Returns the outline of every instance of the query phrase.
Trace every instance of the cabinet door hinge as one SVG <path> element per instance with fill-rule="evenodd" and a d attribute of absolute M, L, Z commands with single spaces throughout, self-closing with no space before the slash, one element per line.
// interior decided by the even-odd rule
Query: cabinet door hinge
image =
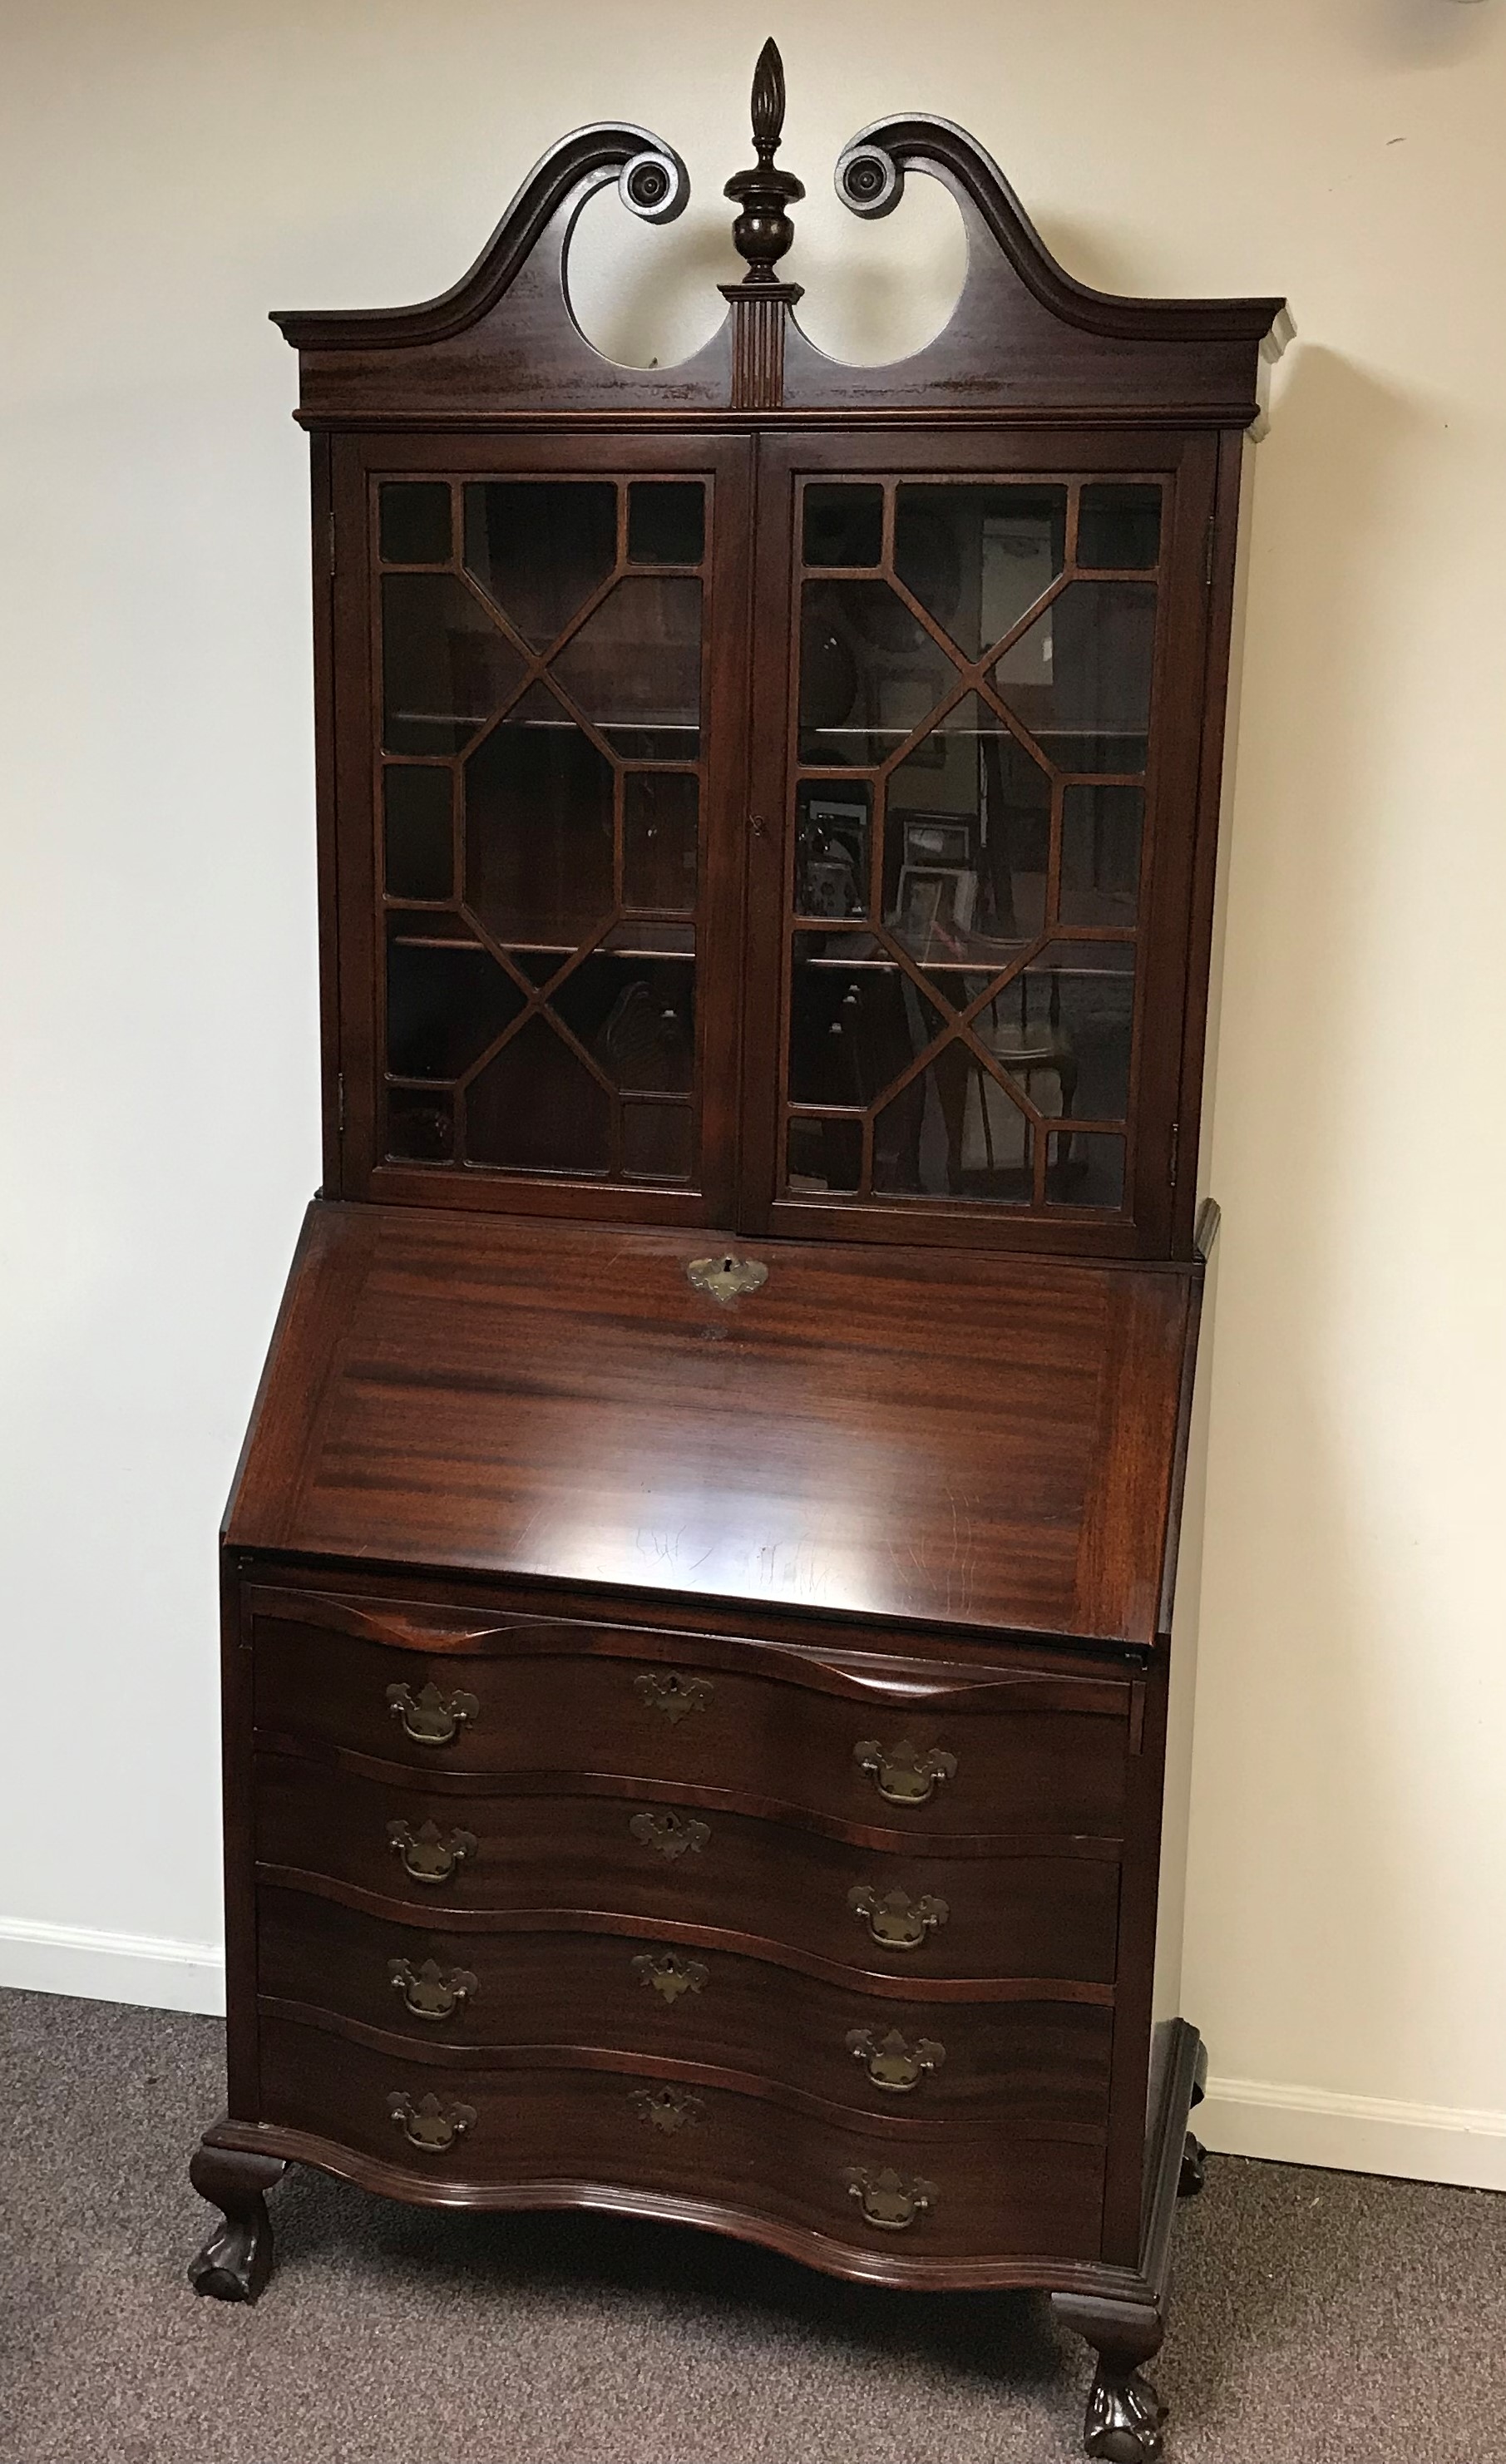
<path fill-rule="evenodd" d="M 1204 583 L 1206 589 L 1210 589 L 1213 583 L 1216 539 L 1216 517 L 1211 512 L 1207 518 L 1206 532 Z"/>
<path fill-rule="evenodd" d="M 343 1073 L 337 1075 L 336 1090 L 337 1098 L 337 1133 L 343 1137 L 346 1127 L 346 1111 L 345 1081 Z"/>
<path fill-rule="evenodd" d="M 1174 1187 L 1178 1177 L 1180 1138 L 1180 1122 L 1175 1121 L 1171 1124 L 1168 1167 L 1168 1181 Z"/>
<path fill-rule="evenodd" d="M 327 567 L 329 576 L 333 578 L 336 572 L 337 554 L 336 550 L 337 531 L 335 515 L 332 511 L 328 516 L 327 530 Z"/>

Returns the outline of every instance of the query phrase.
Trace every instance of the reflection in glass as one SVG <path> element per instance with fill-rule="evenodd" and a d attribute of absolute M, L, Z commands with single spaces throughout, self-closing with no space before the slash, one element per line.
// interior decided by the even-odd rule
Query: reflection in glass
<path fill-rule="evenodd" d="M 443 563 L 452 556 L 451 492 L 447 482 L 404 482 L 385 484 L 380 488 L 380 554 L 385 562 L 397 564 Z"/>
<path fill-rule="evenodd" d="M 874 566 L 882 560 L 883 488 L 873 484 L 810 483 L 804 492 L 804 561 L 808 567 Z"/>
<path fill-rule="evenodd" d="M 850 1118 L 814 1118 L 798 1115 L 788 1121 L 786 1168 L 788 1185 L 792 1194 L 853 1193 L 859 1189 L 862 1176 L 862 1123 Z"/>
<path fill-rule="evenodd" d="M 692 914 L 697 903 L 698 781 L 690 774 L 630 771 L 625 777 L 623 794 L 623 904 L 628 909 Z"/>
<path fill-rule="evenodd" d="M 454 895 L 454 863 L 451 770 L 439 767 L 388 765 L 384 772 L 385 845 L 385 884 L 388 896 L 406 899 L 447 900 Z"/>
<path fill-rule="evenodd" d="M 456 752 L 514 691 L 523 672 L 522 661 L 470 590 L 454 575 L 411 573 L 384 575 L 382 585 L 384 693 L 384 745 L 392 752 L 424 754 Z"/>
<path fill-rule="evenodd" d="M 966 693 L 890 775 L 887 785 L 884 854 L 884 922 L 923 965 L 968 959 L 1003 967 L 1043 927 L 1051 838 L 1051 784 L 1044 771 L 978 694 Z"/>
<path fill-rule="evenodd" d="M 996 689 L 1061 770 L 1072 772 L 1137 774 L 1144 769 L 1154 658 L 1156 594 L 1153 583 L 1072 582 L 992 670 Z"/>
<path fill-rule="evenodd" d="M 629 486 L 628 558 L 633 564 L 699 564 L 704 554 L 704 489 L 700 482 L 641 481 Z"/>
<path fill-rule="evenodd" d="M 1155 566 L 1160 557 L 1161 490 L 1158 485 L 1101 481 L 1083 486 L 1081 494 L 1075 563 L 1085 567 L 1142 569 Z"/>
<path fill-rule="evenodd" d="M 616 561 L 616 487 L 610 480 L 500 480 L 470 484 L 464 489 L 464 554 L 467 566 L 527 641 L 541 648 L 555 639 L 589 596 L 607 580 Z"/>
<path fill-rule="evenodd" d="M 1046 1197 L 1051 1204 L 1117 1208 L 1123 1204 L 1125 1155 L 1123 1138 L 1114 1133 L 1052 1132 L 1049 1136 Z"/>
<path fill-rule="evenodd" d="M 950 659 L 884 581 L 844 580 L 806 584 L 801 650 L 800 759 L 811 764 L 874 766 L 890 757 L 957 684 L 957 670 Z"/>
<path fill-rule="evenodd" d="M 892 964 L 855 961 L 847 953 L 866 937 L 805 933 L 795 935 L 792 966 L 788 1090 L 791 1101 L 828 1107 L 867 1107 L 934 1039 L 943 1023 L 938 1008 L 901 970 Z"/>
<path fill-rule="evenodd" d="M 603 1173 L 609 1165 L 611 1097 L 542 1016 L 533 1018 L 472 1081 L 466 1092 L 466 1155 L 469 1161 L 515 1171 L 545 1173 Z"/>
<path fill-rule="evenodd" d="M 465 898 L 498 940 L 574 944 L 611 908 L 613 880 L 612 770 L 609 762 L 541 683 L 487 737 L 465 765 Z"/>
<path fill-rule="evenodd" d="M 691 1177 L 693 1155 L 693 1116 L 688 1105 L 655 1104 L 630 1101 L 622 1106 L 622 1168 L 626 1177 L 683 1183 Z"/>
<path fill-rule="evenodd" d="M 1033 1130 L 1024 1114 L 967 1046 L 954 1041 L 875 1117 L 874 1134 L 874 1186 L 875 1193 L 988 1200 L 1000 1204 L 1029 1205 L 1033 1193 Z"/>
<path fill-rule="evenodd" d="M 1009 631 L 1064 569 L 1067 493 L 1064 486 L 901 483 L 897 499 L 895 570 L 917 599 L 971 659 Z"/>
<path fill-rule="evenodd" d="M 437 1089 L 391 1088 L 387 1089 L 387 1154 L 392 1159 L 434 1163 L 450 1163 L 454 1151 L 454 1108 L 452 1095 Z"/>
<path fill-rule="evenodd" d="M 1126 1117 L 1133 1018 L 1135 951 L 1129 942 L 1052 943 L 988 1003 L 974 1022 L 974 1030 L 1039 1111 L 1049 1115 L 1115 1121 Z"/>
<path fill-rule="evenodd" d="M 619 1091 L 682 1093 L 690 1090 L 694 1072 L 694 969 L 688 960 L 633 959 L 617 955 L 596 954 L 584 958 L 561 982 L 549 1004 Z"/>
<path fill-rule="evenodd" d="M 807 917 L 837 919 L 865 916 L 868 911 L 873 789 L 867 781 L 802 781 L 797 792 L 796 841 L 796 913 Z"/>
<path fill-rule="evenodd" d="M 632 759 L 697 759 L 699 750 L 701 584 L 696 579 L 636 575 L 620 582 L 554 660 L 552 672 L 588 720 L 598 727 L 615 751 Z"/>
<path fill-rule="evenodd" d="M 1136 922 L 1143 818 L 1143 791 L 1137 786 L 1116 785 L 1070 785 L 1064 789 L 1059 913 L 1064 925 L 1131 926 Z"/>
<path fill-rule="evenodd" d="M 471 1066 L 521 1009 L 524 996 L 488 952 L 471 943 L 420 941 L 412 934 L 423 931 L 427 917 L 391 918 L 387 962 L 387 1066 L 393 1077 L 452 1081 Z"/>

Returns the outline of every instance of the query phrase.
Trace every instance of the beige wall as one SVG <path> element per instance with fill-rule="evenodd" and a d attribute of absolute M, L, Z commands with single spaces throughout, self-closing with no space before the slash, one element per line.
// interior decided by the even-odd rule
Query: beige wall
<path fill-rule="evenodd" d="M 1506 2181 L 1503 1789 L 1501 1147 L 1506 278 L 1506 0 L 768 0 L 791 78 L 788 159 L 811 187 L 794 260 L 817 340 L 872 356 L 924 337 L 958 279 L 955 217 L 922 181 L 894 222 L 860 229 L 831 200 L 829 166 L 853 128 L 910 104 L 963 121 L 995 152 L 1068 267 L 1091 280 L 1154 293 L 1288 292 L 1299 323 L 1257 470 L 1212 1182 L 1227 1210 L 1213 1380 L 1185 1988 L 1224 2084 L 1211 2123 L 1226 2144 Z M 522 172 L 561 131 L 593 116 L 645 120 L 687 154 L 698 194 L 686 222 L 654 235 L 594 205 L 582 234 L 581 306 L 597 336 L 671 357 L 710 326 L 728 253 L 720 181 L 743 161 L 751 39 L 731 11 L 674 0 L 521 9 L 503 0 L 56 3 L 5 11 L 6 434 L 0 456 L 5 820 L 1 905 L 8 1345 L 3 1557 L 11 1686 L 0 1975 L 146 1998 L 211 2000 L 217 1935 L 211 1539 L 301 1204 L 318 1173 L 303 446 L 286 418 L 295 374 L 267 307 L 389 302 L 446 286 L 471 258 Z M 680 286 L 651 313 L 660 267 Z"/>

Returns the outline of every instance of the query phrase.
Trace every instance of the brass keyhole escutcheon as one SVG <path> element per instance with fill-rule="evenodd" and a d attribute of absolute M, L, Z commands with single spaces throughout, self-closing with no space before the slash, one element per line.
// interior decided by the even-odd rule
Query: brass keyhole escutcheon
<path fill-rule="evenodd" d="M 865 1921 L 873 1940 L 888 1948 L 906 1951 L 919 1948 L 930 1932 L 946 1923 L 949 1913 L 947 1902 L 936 1894 L 924 1894 L 914 1900 L 898 1887 L 881 1895 L 870 1885 L 855 1885 L 848 1897 L 849 1908 Z"/>
<path fill-rule="evenodd" d="M 885 2093 L 897 2094 L 912 2092 L 945 2060 L 944 2047 L 938 2041 L 922 2037 L 912 2046 L 900 2032 L 892 2030 L 881 2036 L 870 2029 L 857 2028 L 850 2032 L 845 2040 L 848 2051 L 866 2067 L 871 2083 Z"/>
<path fill-rule="evenodd" d="M 758 1290 L 767 1281 L 769 1269 L 766 1265 L 755 1260 L 740 1258 L 729 1252 L 720 1256 L 690 1261 L 685 1269 L 687 1278 L 695 1287 L 724 1303 Z"/>
<path fill-rule="evenodd" d="M 846 2167 L 843 2177 L 851 2196 L 860 2204 L 867 2222 L 882 2230 L 898 2231 L 907 2229 L 933 2207 L 939 2195 L 937 2184 L 920 2177 L 910 2179 L 889 2167 L 871 2173 L 865 2167 Z"/>
<path fill-rule="evenodd" d="M 642 1985 L 656 1991 L 668 2006 L 673 2006 L 682 1995 L 700 1992 L 708 1982 L 709 1970 L 703 1962 L 672 1952 L 659 1954 L 642 1953 L 632 1958 L 631 1967 Z"/>
<path fill-rule="evenodd" d="M 872 1777 L 878 1793 L 889 1802 L 903 1805 L 927 1802 L 941 1783 L 956 1776 L 957 1756 L 942 1749 L 919 1749 L 906 1738 L 887 1751 L 877 1740 L 868 1739 L 853 1746 L 853 1759 L 860 1770 Z"/>
<path fill-rule="evenodd" d="M 672 2086 L 666 2086 L 656 2090 L 640 2089 L 631 2093 L 630 2101 L 644 2122 L 667 2133 L 676 2132 L 688 2125 L 698 2123 L 704 2114 L 704 2101 L 693 2093 Z"/>
<path fill-rule="evenodd" d="M 689 1852 L 700 1853 L 711 1837 L 710 1826 L 698 1818 L 681 1816 L 672 1812 L 655 1815 L 645 1811 L 632 1816 L 629 1825 L 631 1836 L 640 1844 L 654 1850 L 667 1859 L 675 1859 Z"/>
<path fill-rule="evenodd" d="M 649 1707 L 658 1710 L 675 1726 L 691 1712 L 704 1709 L 715 1693 L 714 1682 L 700 1677 L 682 1677 L 676 1673 L 647 1672 L 634 1678 L 634 1689 Z"/>
<path fill-rule="evenodd" d="M 476 2123 L 476 2109 L 461 2101 L 445 2106 L 436 2095 L 428 2093 L 415 2103 L 406 2093 L 394 2093 L 388 2098 L 388 2116 L 412 2145 L 428 2152 L 442 2152 Z"/>
<path fill-rule="evenodd" d="M 449 1880 L 463 1861 L 477 1851 L 477 1839 L 469 1831 L 457 1829 L 445 1836 L 432 1821 L 426 1821 L 415 1834 L 404 1820 L 394 1820 L 386 1827 L 388 1844 L 411 1878 L 427 1884 L 437 1884 Z"/>
<path fill-rule="evenodd" d="M 472 1971 L 457 1968 L 445 1971 L 435 1960 L 426 1960 L 416 1970 L 407 1959 L 390 1960 L 388 1970 L 389 1983 L 401 1995 L 410 2013 L 432 2022 L 441 2022 L 453 2016 L 455 2011 L 477 1991 L 477 1979 Z"/>
<path fill-rule="evenodd" d="M 460 1689 L 447 1696 L 432 1682 L 425 1684 L 415 1696 L 406 1683 L 388 1685 L 386 1697 L 391 1714 L 410 1740 L 430 1747 L 441 1747 L 452 1743 L 467 1721 L 476 1718 L 480 1706 L 476 1695 Z"/>

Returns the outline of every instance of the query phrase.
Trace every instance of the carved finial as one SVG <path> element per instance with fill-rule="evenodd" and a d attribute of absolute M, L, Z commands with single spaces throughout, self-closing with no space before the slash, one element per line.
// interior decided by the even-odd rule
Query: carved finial
<path fill-rule="evenodd" d="M 752 133 L 760 164 L 770 164 L 782 139 L 786 105 L 786 90 L 782 56 L 772 35 L 765 41 L 755 68 L 751 99 Z"/>
<path fill-rule="evenodd" d="M 772 161 L 782 140 L 786 102 L 784 69 L 777 44 L 769 37 L 759 56 L 752 87 L 752 131 L 758 165 L 728 181 L 723 193 L 742 208 L 733 230 L 734 243 L 749 268 L 742 288 L 764 288 L 778 283 L 774 268 L 792 244 L 793 231 L 786 208 L 805 196 L 804 185 L 792 174 L 775 168 Z"/>

